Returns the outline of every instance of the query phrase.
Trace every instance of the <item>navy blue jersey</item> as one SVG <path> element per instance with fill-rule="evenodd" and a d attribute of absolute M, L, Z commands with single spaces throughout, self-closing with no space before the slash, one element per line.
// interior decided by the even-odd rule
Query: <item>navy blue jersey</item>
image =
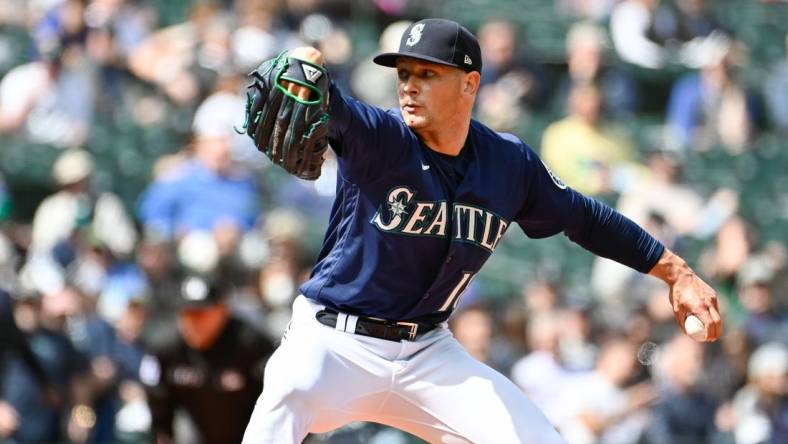
<path fill-rule="evenodd" d="M 549 171 L 531 148 L 513 135 L 497 133 L 474 120 L 460 156 L 453 161 L 430 150 L 404 122 L 398 110 L 384 111 L 344 95 L 335 87 L 331 88 L 329 142 L 338 157 L 337 192 L 322 250 L 310 278 L 300 289 L 305 296 L 340 311 L 392 320 L 438 322 L 447 319 L 463 291 L 495 249 L 512 223 L 517 223 L 529 237 L 540 238 L 564 232 L 573 240 L 597 254 L 611 258 L 644 272 L 650 269 L 662 253 L 662 246 L 638 226 L 609 208 L 570 189 Z"/>

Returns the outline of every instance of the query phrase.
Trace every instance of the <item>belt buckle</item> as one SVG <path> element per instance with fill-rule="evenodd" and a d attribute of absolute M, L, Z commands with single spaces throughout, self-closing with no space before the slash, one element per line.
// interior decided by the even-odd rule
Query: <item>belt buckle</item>
<path fill-rule="evenodd" d="M 412 341 L 416 339 L 416 337 L 418 330 L 419 325 L 417 323 L 401 321 L 396 323 L 397 326 L 405 326 L 409 327 L 410 330 L 408 334 L 408 340 Z"/>

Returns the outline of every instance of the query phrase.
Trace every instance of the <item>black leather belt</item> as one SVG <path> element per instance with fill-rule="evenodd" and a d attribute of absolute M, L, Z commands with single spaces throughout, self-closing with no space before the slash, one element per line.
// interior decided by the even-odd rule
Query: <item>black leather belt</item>
<path fill-rule="evenodd" d="M 412 341 L 421 335 L 437 328 L 439 324 L 430 324 L 407 322 L 401 321 L 397 322 L 359 316 L 357 320 L 354 333 L 357 334 L 397 342 L 401 340 L 407 340 Z M 321 323 L 332 328 L 336 328 L 339 312 L 329 308 L 318 311 L 315 318 Z"/>

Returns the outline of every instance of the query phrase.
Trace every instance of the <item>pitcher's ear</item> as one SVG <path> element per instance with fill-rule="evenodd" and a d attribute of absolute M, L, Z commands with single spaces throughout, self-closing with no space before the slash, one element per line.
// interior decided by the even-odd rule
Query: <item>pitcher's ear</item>
<path fill-rule="evenodd" d="M 466 74 L 464 81 L 465 83 L 464 88 L 464 92 L 471 94 L 475 94 L 478 91 L 480 83 L 480 74 L 474 71 Z"/>

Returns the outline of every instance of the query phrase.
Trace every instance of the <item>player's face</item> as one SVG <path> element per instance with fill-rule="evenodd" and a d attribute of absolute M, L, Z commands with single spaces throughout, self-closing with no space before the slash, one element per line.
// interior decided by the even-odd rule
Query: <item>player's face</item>
<path fill-rule="evenodd" d="M 451 121 L 456 116 L 464 83 L 465 72 L 452 67 L 405 57 L 397 59 L 396 65 L 398 80 L 398 93 L 399 103 L 404 121 L 410 127 L 414 129 L 428 129 Z"/>

